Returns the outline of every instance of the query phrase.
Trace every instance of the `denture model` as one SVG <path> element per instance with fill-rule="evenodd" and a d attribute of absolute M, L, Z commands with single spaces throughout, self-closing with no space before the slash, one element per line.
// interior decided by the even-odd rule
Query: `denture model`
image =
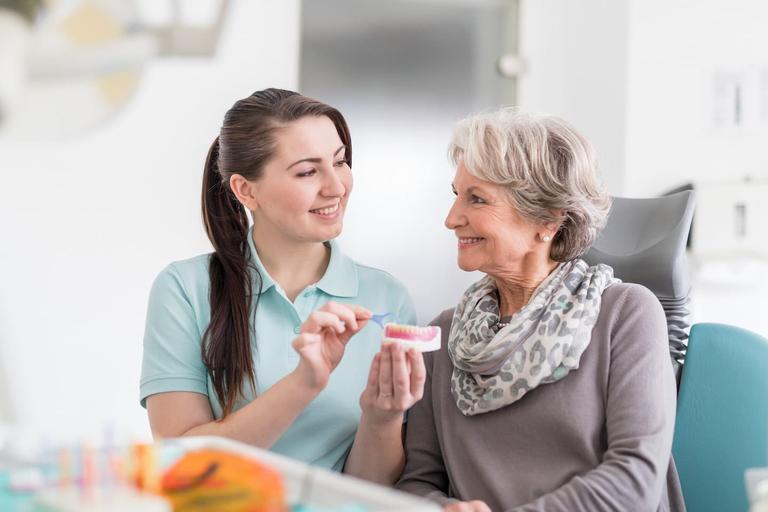
<path fill-rule="evenodd" d="M 394 342 L 399 343 L 406 348 L 413 348 L 419 351 L 424 352 L 434 351 L 439 349 L 441 344 L 441 331 L 440 327 L 434 326 L 429 326 L 423 327 L 411 325 L 387 323 L 384 328 L 384 335 L 383 342 Z"/>

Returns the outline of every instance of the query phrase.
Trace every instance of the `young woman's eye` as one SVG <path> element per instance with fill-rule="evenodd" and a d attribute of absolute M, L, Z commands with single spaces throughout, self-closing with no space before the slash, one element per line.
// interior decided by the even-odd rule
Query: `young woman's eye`
<path fill-rule="evenodd" d="M 470 199 L 471 203 L 478 204 L 482 204 L 486 203 L 486 201 L 480 197 L 473 194 Z"/>
<path fill-rule="evenodd" d="M 334 162 L 334 166 L 339 167 L 343 166 L 348 163 L 348 161 L 345 157 L 345 159 L 337 160 L 339 161 Z"/>
<path fill-rule="evenodd" d="M 308 177 L 313 175 L 316 174 L 316 170 L 315 169 L 311 169 L 297 174 L 297 177 Z"/>

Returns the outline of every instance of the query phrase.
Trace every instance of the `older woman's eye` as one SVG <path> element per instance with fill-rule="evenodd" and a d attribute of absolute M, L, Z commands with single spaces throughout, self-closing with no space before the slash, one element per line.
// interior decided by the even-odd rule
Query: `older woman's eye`
<path fill-rule="evenodd" d="M 483 204 L 487 202 L 482 198 L 473 194 L 470 199 L 471 203 L 479 204 Z"/>

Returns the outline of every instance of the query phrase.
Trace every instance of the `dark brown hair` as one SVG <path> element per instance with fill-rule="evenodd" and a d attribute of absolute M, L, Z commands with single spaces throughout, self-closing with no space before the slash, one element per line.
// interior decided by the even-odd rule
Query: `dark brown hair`
<path fill-rule="evenodd" d="M 333 122 L 340 138 L 346 146 L 346 160 L 351 167 L 352 148 L 348 125 L 339 111 L 325 104 L 291 91 L 271 88 L 256 92 L 236 102 L 226 114 L 219 135 L 212 144 L 206 160 L 202 190 L 202 212 L 205 229 L 214 249 L 209 261 L 211 319 L 203 337 L 203 361 L 211 377 L 216 394 L 225 416 L 232 412 L 237 398 L 243 396 L 243 384 L 246 379 L 255 392 L 255 376 L 251 345 L 251 332 L 255 336 L 255 327 L 249 319 L 252 305 L 255 316 L 263 280 L 257 269 L 249 261 L 248 250 L 249 223 L 245 208 L 236 198 L 230 187 L 230 176 L 238 174 L 251 181 L 260 179 L 266 163 L 274 156 L 281 127 L 306 116 L 327 117 Z"/>

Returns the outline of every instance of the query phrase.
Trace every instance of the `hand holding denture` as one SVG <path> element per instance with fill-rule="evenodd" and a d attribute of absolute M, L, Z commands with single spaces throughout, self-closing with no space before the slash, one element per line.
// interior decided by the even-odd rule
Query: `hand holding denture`
<path fill-rule="evenodd" d="M 436 333 L 437 349 L 440 343 L 439 328 L 408 326 L 389 323 L 385 325 L 381 351 L 375 356 L 370 369 L 367 385 L 360 398 L 361 409 L 373 419 L 384 422 L 402 418 L 403 413 L 422 398 L 426 374 L 422 352 L 430 342 L 434 345 Z"/>

